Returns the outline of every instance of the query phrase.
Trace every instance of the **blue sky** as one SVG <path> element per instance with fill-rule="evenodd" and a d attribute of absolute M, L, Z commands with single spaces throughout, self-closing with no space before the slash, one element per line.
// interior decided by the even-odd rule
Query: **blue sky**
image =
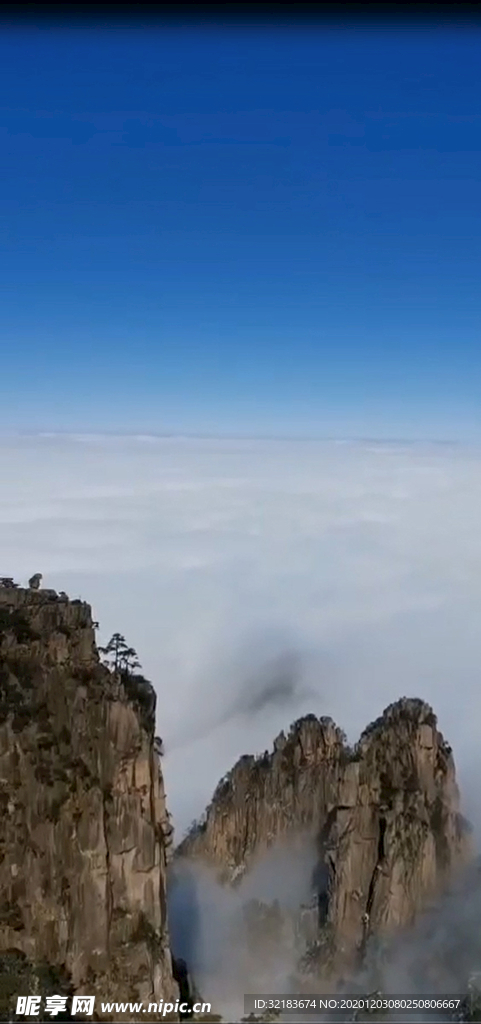
<path fill-rule="evenodd" d="M 363 26 L 149 26 L 126 29 L 85 26 L 4 26 L 0 41 L 1 106 L 0 275 L 2 374 L 1 429 L 163 431 L 226 434 L 417 437 L 481 440 L 480 393 L 481 29 L 420 24 L 376 26 L 371 20 Z"/>

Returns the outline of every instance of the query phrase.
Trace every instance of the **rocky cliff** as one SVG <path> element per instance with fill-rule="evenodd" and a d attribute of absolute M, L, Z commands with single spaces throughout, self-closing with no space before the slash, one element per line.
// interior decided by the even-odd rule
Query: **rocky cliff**
<path fill-rule="evenodd" d="M 178 995 L 170 955 L 166 902 L 166 870 L 172 832 L 166 807 L 160 762 L 154 740 L 155 696 L 152 686 L 140 677 L 117 678 L 99 662 L 90 607 L 48 591 L 0 589 L 0 951 L 34 965 L 45 964 L 65 976 L 73 993 L 94 994 L 106 1000 L 170 1000 Z"/>
<path fill-rule="evenodd" d="M 470 832 L 459 811 L 459 799 L 451 750 L 440 733 L 432 709 L 420 700 L 403 699 L 387 708 L 381 717 L 365 730 L 354 750 L 348 747 L 344 736 L 330 719 L 308 716 L 294 723 L 288 735 L 280 734 L 272 752 L 259 757 L 243 757 L 219 785 L 201 823 L 195 826 L 177 850 L 178 858 L 199 859 L 213 865 L 223 882 L 241 878 L 269 847 L 295 833 L 314 836 L 319 860 L 313 877 L 313 902 L 305 913 L 309 939 L 306 961 L 325 977 L 339 977 L 361 965 L 370 939 L 411 924 L 472 856 Z"/>
<path fill-rule="evenodd" d="M 100 663 L 89 605 L 47 590 L 0 588 L 0 1020 L 4 988 L 9 997 L 35 992 L 95 995 L 104 1001 L 174 1001 L 187 976 L 171 958 L 166 905 L 167 865 L 171 855 L 172 831 L 166 807 L 155 728 L 155 693 L 139 675 L 113 673 Z M 177 849 L 178 861 L 210 863 L 224 883 L 241 884 L 266 851 L 296 836 L 298 844 L 309 841 L 317 853 L 311 881 L 312 902 L 294 914 L 301 969 L 329 981 L 350 975 L 364 963 L 373 940 L 408 926 L 435 900 L 472 856 L 470 833 L 460 814 L 452 753 L 439 731 L 433 711 L 421 701 L 404 699 L 391 706 L 363 734 L 353 750 L 331 719 L 306 716 L 275 740 L 273 751 L 260 757 L 243 757 L 220 783 L 203 819 Z M 279 907 L 260 904 L 247 906 L 243 924 L 247 935 L 260 935 L 264 960 L 279 961 L 277 940 L 287 923 Z"/>

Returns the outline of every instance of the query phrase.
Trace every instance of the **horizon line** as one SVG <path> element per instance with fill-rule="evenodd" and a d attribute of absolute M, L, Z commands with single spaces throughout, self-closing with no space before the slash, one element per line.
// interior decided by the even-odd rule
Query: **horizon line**
<path fill-rule="evenodd" d="M 265 441 L 325 442 L 338 443 L 410 444 L 463 445 L 480 444 L 475 440 L 470 441 L 451 438 L 435 438 L 427 436 L 411 437 L 394 436 L 386 437 L 370 435 L 285 434 L 235 433 L 180 431 L 167 430 L 163 431 L 133 430 L 124 431 L 112 429 L 108 430 L 81 429 L 0 430 L 0 438 L 13 437 L 44 439 L 59 437 L 77 438 L 81 437 L 92 438 L 96 437 L 133 439 L 172 440 Z"/>

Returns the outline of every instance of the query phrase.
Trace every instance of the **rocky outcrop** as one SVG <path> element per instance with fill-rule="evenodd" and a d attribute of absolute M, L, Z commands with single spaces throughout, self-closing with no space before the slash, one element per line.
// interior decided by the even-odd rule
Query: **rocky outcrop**
<path fill-rule="evenodd" d="M 90 607 L 79 601 L 60 600 L 53 591 L 0 589 L 0 950 L 19 957 L 23 954 L 31 964 L 47 963 L 65 974 L 74 993 L 96 995 L 106 1000 L 175 1000 L 178 990 L 173 974 L 166 909 L 166 866 L 173 838 L 155 741 L 155 693 L 142 677 L 116 677 L 99 662 Z"/>
<path fill-rule="evenodd" d="M 420 700 L 403 699 L 387 708 L 381 717 L 365 730 L 354 750 L 348 747 L 343 734 L 330 719 L 309 716 L 294 723 L 288 735 L 280 734 L 272 752 L 259 757 L 243 757 L 220 783 L 201 823 L 195 825 L 177 851 L 178 858 L 199 858 L 214 866 L 223 881 L 239 879 L 268 847 L 296 833 L 314 835 L 320 860 L 313 879 L 314 903 L 304 911 L 306 930 L 310 932 L 310 961 L 327 976 L 339 976 L 361 964 L 370 939 L 409 925 L 435 899 L 472 855 L 470 832 L 459 812 L 459 799 L 451 750 L 440 733 L 432 709 Z"/>
<path fill-rule="evenodd" d="M 162 744 L 154 735 L 156 697 L 148 681 L 128 673 L 112 673 L 99 661 L 90 606 L 50 591 L 2 586 L 0 594 L 0 1018 L 19 992 L 89 994 L 109 1002 L 158 1002 L 194 992 L 185 963 L 172 961 L 167 920 L 166 891 L 167 864 L 172 854 L 172 828 L 166 806 L 160 763 Z M 240 884 L 268 849 L 296 838 L 298 845 L 308 841 L 316 848 L 317 864 L 311 882 L 312 902 L 293 914 L 301 967 L 328 982 L 349 976 L 365 962 L 373 941 L 411 925 L 438 897 L 472 856 L 470 832 L 461 816 L 452 753 L 439 731 L 432 709 L 419 700 L 404 699 L 389 707 L 362 735 L 354 750 L 331 719 L 306 716 L 275 740 L 273 751 L 260 757 L 244 756 L 220 783 L 201 823 L 194 827 L 175 853 L 179 861 L 210 863 L 224 883 Z M 278 936 L 292 941 L 283 906 L 250 902 L 242 923 L 249 948 L 255 952 L 255 936 L 260 936 L 258 961 L 278 962 Z"/>

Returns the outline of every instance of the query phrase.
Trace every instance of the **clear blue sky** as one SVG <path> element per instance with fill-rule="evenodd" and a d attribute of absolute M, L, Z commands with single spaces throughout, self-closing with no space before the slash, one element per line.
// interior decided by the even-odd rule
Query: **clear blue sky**
<path fill-rule="evenodd" d="M 1 428 L 148 431 L 481 439 L 481 28 L 375 25 L 372 20 L 362 27 L 170 25 L 124 28 L 89 26 L 4 26 L 0 35 L 1 130 Z"/>

